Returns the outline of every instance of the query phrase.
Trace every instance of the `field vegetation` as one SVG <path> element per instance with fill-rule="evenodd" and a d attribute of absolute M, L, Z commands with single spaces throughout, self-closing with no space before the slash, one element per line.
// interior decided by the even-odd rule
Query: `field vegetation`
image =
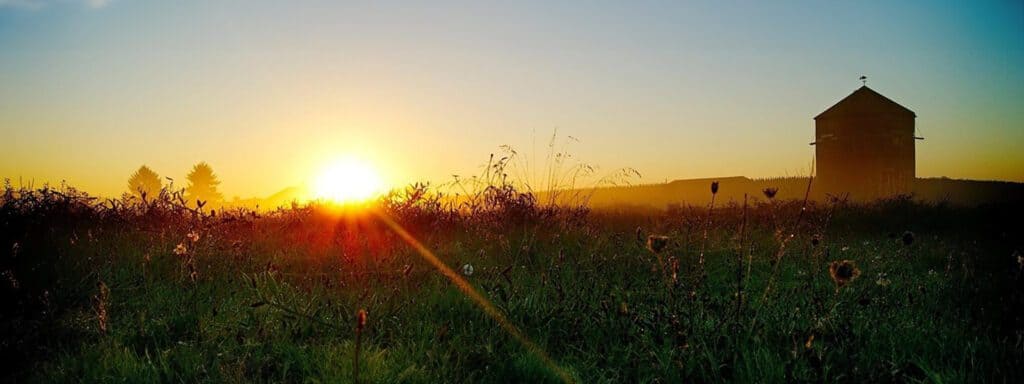
<path fill-rule="evenodd" d="M 113 200 L 96 199 L 68 187 L 25 189 L 7 185 L 0 200 L 0 261 L 5 381 L 252 382 L 842 382 L 1007 382 L 1024 373 L 1024 324 L 1018 312 L 1022 302 L 1021 207 L 1013 205 L 966 207 L 918 202 L 907 196 L 869 203 L 776 198 L 773 190 L 740 201 L 658 210 L 591 210 L 583 205 L 550 205 L 499 177 L 469 187 L 459 199 L 448 198 L 426 185 L 415 185 L 359 207 L 311 203 L 265 212 L 188 206 L 181 192 L 165 187 L 157 193 Z"/>

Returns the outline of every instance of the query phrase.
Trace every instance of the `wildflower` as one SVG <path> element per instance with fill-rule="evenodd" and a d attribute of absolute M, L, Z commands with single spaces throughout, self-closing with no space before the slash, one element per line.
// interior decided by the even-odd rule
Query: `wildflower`
<path fill-rule="evenodd" d="M 466 276 L 471 276 L 474 272 L 474 268 L 472 265 L 468 264 L 464 264 L 462 267 L 462 274 Z"/>
<path fill-rule="evenodd" d="M 1020 269 L 1024 270 L 1024 255 L 1021 254 L 1020 251 L 1015 251 L 1013 255 L 1016 256 L 1016 260 Z"/>
<path fill-rule="evenodd" d="M 671 276 L 673 284 L 677 284 L 678 282 L 678 278 L 679 262 L 678 258 L 672 257 L 671 260 L 672 270 L 672 274 Z"/>
<path fill-rule="evenodd" d="M 837 287 L 841 287 L 853 281 L 859 276 L 861 272 L 857 267 L 855 262 L 851 260 L 842 260 L 838 261 L 832 261 L 829 266 L 829 270 L 832 280 L 836 283 Z"/>
<path fill-rule="evenodd" d="M 364 329 L 367 322 L 367 313 L 365 309 L 359 309 L 357 313 L 357 330 L 361 330 Z"/>
<path fill-rule="evenodd" d="M 200 237 L 198 233 L 194 231 L 190 231 L 186 236 L 190 242 L 194 243 L 198 241 Z"/>
<path fill-rule="evenodd" d="M 841 251 L 845 252 L 849 250 L 851 248 L 848 246 L 843 246 L 841 249 Z"/>
<path fill-rule="evenodd" d="M 659 253 L 667 247 L 670 238 L 668 236 L 654 235 L 649 235 L 646 243 L 647 249 L 654 253 Z"/>
<path fill-rule="evenodd" d="M 16 278 L 12 270 L 7 270 L 3 272 L 4 279 L 5 278 L 6 279 L 12 288 L 16 290 L 19 289 L 20 285 L 19 281 Z"/>
<path fill-rule="evenodd" d="M 938 273 L 933 269 L 929 269 L 928 274 L 930 276 L 934 276 Z"/>
<path fill-rule="evenodd" d="M 902 241 L 904 245 L 908 246 L 912 245 L 915 239 L 915 235 L 914 233 L 910 231 L 906 231 L 902 236 Z"/>
<path fill-rule="evenodd" d="M 711 184 L 711 190 L 712 194 L 717 194 L 717 193 L 719 189 L 719 182 L 717 181 L 713 181 Z"/>
<path fill-rule="evenodd" d="M 108 320 L 109 322 L 108 312 L 109 296 L 110 292 L 109 289 L 104 282 L 101 281 L 97 283 L 98 292 L 93 298 L 96 313 L 98 322 L 98 328 L 101 334 L 106 334 L 108 330 Z"/>
<path fill-rule="evenodd" d="M 359 383 L 359 358 L 361 347 L 361 336 L 367 320 L 367 314 L 365 309 L 360 309 L 357 313 L 356 335 L 355 346 L 355 352 L 353 362 L 353 382 Z"/>
<path fill-rule="evenodd" d="M 765 188 L 763 191 L 764 196 L 769 199 L 774 199 L 778 191 L 778 188 L 774 188 L 768 187 L 770 188 Z"/>
<path fill-rule="evenodd" d="M 187 249 L 184 243 L 179 243 L 175 248 L 173 252 L 174 252 L 174 254 L 178 256 L 182 256 L 186 254 L 187 253 Z"/>
<path fill-rule="evenodd" d="M 876 281 L 876 284 L 880 286 L 887 286 L 892 282 L 887 278 L 887 274 L 883 272 L 880 272 Z"/>

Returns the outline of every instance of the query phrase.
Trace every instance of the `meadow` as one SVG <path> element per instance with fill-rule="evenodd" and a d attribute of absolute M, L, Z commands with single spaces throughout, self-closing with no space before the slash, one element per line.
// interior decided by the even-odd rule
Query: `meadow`
<path fill-rule="evenodd" d="M 506 183 L 495 183 L 453 201 L 420 184 L 358 208 L 303 203 L 269 212 L 189 207 L 177 192 L 165 189 L 159 196 L 102 200 L 68 188 L 21 189 L 7 185 L 0 201 L 0 237 L 4 381 L 33 382 L 588 382 L 1009 382 L 1024 373 L 1024 326 L 1018 310 L 1022 303 L 1021 206 L 1007 204 L 970 207 L 919 202 L 908 196 L 868 203 L 769 198 L 772 192 L 710 206 L 681 206 L 666 210 L 592 210 L 580 205 L 551 205 Z"/>

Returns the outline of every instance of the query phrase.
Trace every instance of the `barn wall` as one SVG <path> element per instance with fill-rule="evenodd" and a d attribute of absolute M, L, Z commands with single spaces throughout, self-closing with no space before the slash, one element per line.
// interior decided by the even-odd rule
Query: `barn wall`
<path fill-rule="evenodd" d="M 816 122 L 816 163 L 819 186 L 831 193 L 849 193 L 855 198 L 873 198 L 910 192 L 915 178 L 914 119 L 912 115 L 894 114 L 864 114 L 819 118 Z"/>

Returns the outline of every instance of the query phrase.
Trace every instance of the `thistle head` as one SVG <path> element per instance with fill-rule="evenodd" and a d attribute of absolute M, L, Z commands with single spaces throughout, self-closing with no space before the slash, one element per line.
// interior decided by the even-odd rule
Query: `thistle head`
<path fill-rule="evenodd" d="M 855 280 L 861 273 L 854 260 L 839 260 L 837 261 L 832 261 L 829 266 L 829 270 L 830 276 L 837 286 L 837 287 L 841 287 Z"/>
<path fill-rule="evenodd" d="M 902 241 L 904 245 L 909 246 L 913 244 L 915 239 L 915 235 L 914 233 L 910 231 L 906 231 L 902 236 Z"/>
<path fill-rule="evenodd" d="M 666 248 L 668 244 L 670 239 L 668 236 L 656 235 L 650 235 L 647 239 L 646 245 L 647 249 L 654 253 L 659 253 Z"/>

